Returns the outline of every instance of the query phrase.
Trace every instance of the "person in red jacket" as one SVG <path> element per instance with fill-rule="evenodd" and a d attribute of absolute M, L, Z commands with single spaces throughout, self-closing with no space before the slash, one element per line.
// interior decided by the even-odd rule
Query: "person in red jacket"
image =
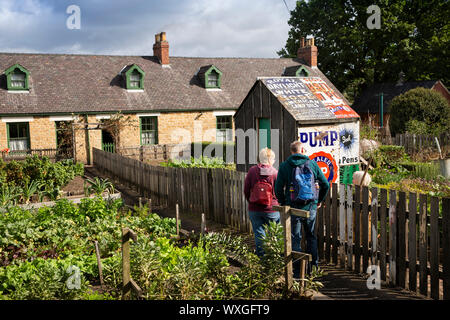
<path fill-rule="evenodd" d="M 259 163 L 249 169 L 245 179 L 244 188 L 244 194 L 248 202 L 249 217 L 252 224 L 253 231 L 255 236 L 256 254 L 260 257 L 264 256 L 264 251 L 262 247 L 262 238 L 265 236 L 264 225 L 268 225 L 270 221 L 280 223 L 280 213 L 272 209 L 272 205 L 279 205 L 274 192 L 274 187 L 278 172 L 273 166 L 275 159 L 275 154 L 271 149 L 265 148 L 259 152 Z"/>

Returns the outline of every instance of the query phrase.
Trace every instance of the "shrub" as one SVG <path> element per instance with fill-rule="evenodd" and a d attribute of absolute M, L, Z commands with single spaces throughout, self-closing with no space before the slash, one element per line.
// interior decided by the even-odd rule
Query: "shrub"
<path fill-rule="evenodd" d="M 59 197 L 61 188 L 66 185 L 77 176 L 84 175 L 84 165 L 81 163 L 74 163 L 72 159 L 52 163 L 47 156 L 41 158 L 36 155 L 31 157 L 27 157 L 23 162 L 12 161 L 8 163 L 0 162 L 0 183 L 2 187 L 0 191 L 0 201 L 3 205 L 7 205 L 3 200 L 7 199 L 6 194 L 22 193 L 21 202 L 27 203 L 35 193 L 37 194 L 42 201 L 43 196 L 47 196 L 51 200 L 55 200 Z M 10 199 L 10 204 L 19 201 L 15 196 Z"/>
<path fill-rule="evenodd" d="M 225 163 L 222 159 L 218 158 L 209 158 L 205 157 L 197 158 L 191 157 L 191 160 L 171 160 L 171 159 L 166 162 L 161 164 L 162 166 L 167 167 L 190 168 L 224 168 L 231 169 L 235 168 L 234 164 L 229 164 Z"/>
<path fill-rule="evenodd" d="M 426 129 L 426 133 L 436 135 L 450 130 L 450 105 L 444 97 L 440 93 L 424 88 L 416 88 L 396 97 L 391 101 L 390 108 L 391 117 L 390 120 L 390 129 L 392 134 L 403 133 L 409 128 L 411 130 L 418 130 L 422 132 Z M 416 120 L 419 122 L 408 122 L 411 120 Z"/>
<path fill-rule="evenodd" d="M 378 130 L 367 124 L 361 124 L 360 129 L 360 138 L 362 139 L 377 140 L 377 142 L 379 138 L 379 134 Z"/>

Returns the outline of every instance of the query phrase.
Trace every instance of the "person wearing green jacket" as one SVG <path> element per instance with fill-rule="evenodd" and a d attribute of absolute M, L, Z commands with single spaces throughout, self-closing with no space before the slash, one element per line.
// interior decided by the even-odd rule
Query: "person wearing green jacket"
<path fill-rule="evenodd" d="M 310 160 L 308 156 L 304 155 L 304 149 L 300 141 L 295 141 L 290 146 L 291 156 L 284 162 L 280 165 L 277 178 L 275 185 L 275 194 L 281 206 L 288 206 L 299 209 L 310 211 L 310 218 L 303 218 L 295 216 L 291 216 L 292 246 L 292 250 L 301 252 L 301 225 L 303 224 L 306 234 L 307 249 L 306 252 L 312 255 L 312 261 L 309 267 L 309 273 L 313 266 L 318 267 L 318 254 L 317 237 L 314 232 L 315 228 L 316 214 L 327 194 L 330 187 L 329 183 L 321 170 L 315 161 L 310 161 L 310 167 L 314 174 L 316 182 L 318 183 L 319 190 L 318 199 L 312 203 L 301 206 L 301 205 L 292 204 L 290 200 L 290 188 L 292 180 L 292 173 L 295 167 L 303 165 L 306 161 Z M 300 278 L 300 262 L 298 261 L 293 264 L 294 278 Z"/>

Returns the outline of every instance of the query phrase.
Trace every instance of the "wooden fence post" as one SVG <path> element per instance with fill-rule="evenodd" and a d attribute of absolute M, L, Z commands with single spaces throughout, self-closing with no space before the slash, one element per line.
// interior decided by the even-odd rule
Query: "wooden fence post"
<path fill-rule="evenodd" d="M 390 190 L 389 201 L 389 250 L 389 283 L 392 287 L 396 285 L 396 278 L 397 244 L 397 218 L 396 207 L 397 203 L 396 196 L 396 190 Z"/>
<path fill-rule="evenodd" d="M 177 202 L 176 204 L 176 233 L 178 237 L 179 235 L 179 206 Z"/>
<path fill-rule="evenodd" d="M 408 249 L 409 271 L 409 290 L 415 292 L 417 288 L 417 272 L 416 268 L 417 262 L 417 224 L 416 220 L 417 206 L 417 194 L 410 192 L 409 195 L 409 201 L 408 206 L 409 210 L 408 225 Z"/>
<path fill-rule="evenodd" d="M 443 238 L 443 296 L 444 300 L 450 300 L 450 198 L 445 198 L 441 201 L 443 201 L 442 206 Z"/>
<path fill-rule="evenodd" d="M 129 283 L 131 278 L 130 273 L 130 252 L 129 233 L 129 229 L 127 228 L 123 228 L 122 231 L 122 257 L 123 279 L 123 288 L 122 293 L 123 291 L 122 298 L 123 300 L 127 300 L 130 299 L 131 294 L 130 293 Z"/>
<path fill-rule="evenodd" d="M 352 185 L 347 185 L 347 207 L 346 211 L 347 219 L 347 267 L 350 272 L 353 268 L 353 200 Z"/>
<path fill-rule="evenodd" d="M 131 290 L 133 290 L 137 295 L 139 299 L 142 294 L 141 288 L 135 283 L 131 277 L 130 272 L 130 245 L 129 241 L 131 237 L 136 243 L 137 239 L 137 235 L 132 231 L 128 228 L 122 228 L 122 258 L 123 278 L 122 299 L 126 300 L 130 299 L 131 295 Z"/>
<path fill-rule="evenodd" d="M 95 249 L 97 261 L 99 273 L 100 282 L 102 289 L 104 285 L 102 270 L 102 267 L 100 255 L 98 244 L 97 240 L 96 242 L 95 240 Z"/>
<path fill-rule="evenodd" d="M 206 227 L 205 215 L 203 212 L 201 215 L 201 234 L 204 235 Z"/>
<path fill-rule="evenodd" d="M 289 213 L 289 206 L 284 206 L 280 212 L 281 214 L 284 231 L 285 255 L 284 253 L 285 259 L 285 292 L 287 293 L 291 291 L 293 284 L 293 272 L 292 249 L 291 226 L 291 217 Z"/>
<path fill-rule="evenodd" d="M 345 200 L 345 186 L 344 184 L 340 184 L 339 191 L 340 197 L 340 201 L 339 203 L 340 207 L 339 214 L 340 242 L 339 250 L 340 252 L 340 264 L 341 268 L 345 268 L 345 258 L 346 254 L 345 249 L 345 242 L 346 236 L 345 238 L 346 228 L 346 221 Z"/>

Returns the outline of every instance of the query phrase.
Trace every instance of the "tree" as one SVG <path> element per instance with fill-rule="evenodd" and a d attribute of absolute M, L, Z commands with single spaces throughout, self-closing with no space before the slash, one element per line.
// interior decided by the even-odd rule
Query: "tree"
<path fill-rule="evenodd" d="M 139 126 L 136 120 L 129 116 L 124 115 L 119 112 L 110 117 L 110 118 L 105 120 L 102 125 L 102 129 L 103 129 L 110 133 L 117 147 L 118 153 L 120 153 L 119 151 L 122 146 L 121 141 L 121 134 L 124 129 L 128 128 L 137 127 Z"/>
<path fill-rule="evenodd" d="M 354 0 L 340 1 L 318 0 L 299 0 L 288 23 L 291 27 L 285 47 L 277 53 L 284 57 L 295 57 L 301 38 L 312 34 L 315 38 L 315 43 L 319 48 L 318 66 L 332 82 L 351 100 L 364 88 L 374 83 L 397 81 L 401 72 L 403 72 L 405 81 L 413 81 L 441 79 L 446 85 L 449 81 L 450 58 L 448 51 L 450 44 L 450 2 L 445 0 L 420 1 L 416 0 Z M 372 13 L 367 13 L 368 7 L 374 4 L 381 8 L 381 29 L 369 29 L 366 22 Z"/>
<path fill-rule="evenodd" d="M 446 99 L 439 93 L 430 89 L 420 88 L 416 88 L 396 97 L 391 101 L 390 106 L 391 119 L 390 126 L 392 134 L 403 133 L 408 130 L 418 134 L 424 133 L 437 135 L 450 130 L 450 105 Z"/>

